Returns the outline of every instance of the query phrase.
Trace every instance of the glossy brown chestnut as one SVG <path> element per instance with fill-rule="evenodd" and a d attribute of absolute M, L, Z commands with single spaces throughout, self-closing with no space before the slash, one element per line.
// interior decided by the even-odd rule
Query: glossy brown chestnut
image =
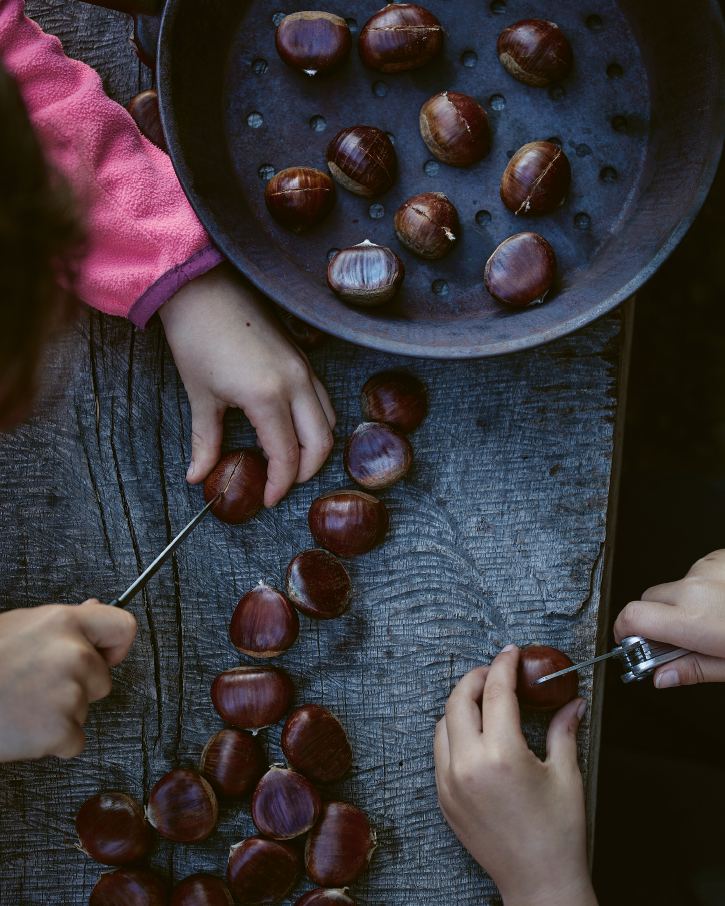
<path fill-rule="evenodd" d="M 223 496 L 212 508 L 211 512 L 224 523 L 235 525 L 245 522 L 254 516 L 262 506 L 267 474 L 267 463 L 261 452 L 255 449 L 238 449 L 229 452 L 221 459 L 204 481 L 204 497 L 207 504 L 223 491 Z"/>
<path fill-rule="evenodd" d="M 520 308 L 533 302 L 542 302 L 553 282 L 556 274 L 556 259 L 553 249 L 546 239 L 533 232 L 523 232 L 508 238 L 495 249 L 485 266 L 484 275 L 485 283 L 489 292 L 497 301 Z"/>
<path fill-rule="evenodd" d="M 391 141 L 385 132 L 373 126 L 354 126 L 345 129 L 336 134 L 328 145 L 326 156 L 328 167 L 335 180 L 351 192 L 364 197 L 371 197 L 383 193 L 393 185 L 397 172 L 397 156 Z"/>
<path fill-rule="evenodd" d="M 386 423 L 406 434 L 418 427 L 427 415 L 428 407 L 428 395 L 426 386 L 413 374 L 392 370 L 387 370 L 375 374 L 366 381 L 361 391 L 361 409 L 366 420 Z"/>
<path fill-rule="evenodd" d="M 353 43 L 349 27 L 344 19 L 331 13 L 318 11 L 302 11 L 289 14 L 280 22 L 275 34 L 275 45 L 280 57 L 289 65 L 311 76 L 318 75 L 325 75 L 340 67 L 349 55 Z"/>
<path fill-rule="evenodd" d="M 277 668 L 269 666 L 244 666 L 227 670 L 218 675 L 212 683 L 211 696 L 215 708 L 221 717 L 227 722 L 238 728 L 256 730 L 273 724 L 280 720 L 286 711 L 291 701 L 294 689 L 291 681 L 287 674 Z"/>
<path fill-rule="evenodd" d="M 275 310 L 276 315 L 292 338 L 303 351 L 308 352 L 318 348 L 328 339 L 329 335 L 320 329 L 304 321 L 281 307 L 271 303 Z"/>
<path fill-rule="evenodd" d="M 384 303 L 393 298 L 403 281 L 405 274 L 404 265 L 398 256 L 387 247 L 379 246 L 366 240 L 356 246 L 342 250 L 336 254 L 329 264 L 327 272 L 327 280 L 329 288 L 344 301 L 363 307 L 373 307 Z"/>
<path fill-rule="evenodd" d="M 367 553 L 382 542 L 389 525 L 388 512 L 383 502 L 370 495 L 360 491 L 339 489 L 322 495 L 312 502 L 308 516 L 309 527 L 316 541 L 334 554 L 344 557 L 355 557 Z"/>
<path fill-rule="evenodd" d="M 168 896 L 164 883 L 154 872 L 144 869 L 120 868 L 114 871 L 101 874 L 89 897 L 88 906 L 167 906 Z"/>
<path fill-rule="evenodd" d="M 294 906 L 356 906 L 356 902 L 348 896 L 344 889 L 336 889 L 318 888 L 305 894 L 296 901 Z"/>
<path fill-rule="evenodd" d="M 121 792 L 101 792 L 87 800 L 80 808 L 75 823 L 79 839 L 78 848 L 97 862 L 113 866 L 122 865 L 143 858 L 150 850 L 153 835 L 140 807 L 133 799 Z"/>
<path fill-rule="evenodd" d="M 269 180 L 265 189 L 265 203 L 270 214 L 282 225 L 298 233 L 313 226 L 325 217 L 332 209 L 335 199 L 335 186 L 329 175 L 310 167 L 293 167 L 281 171 Z"/>
<path fill-rule="evenodd" d="M 152 826 L 165 837 L 176 842 L 190 843 L 205 840 L 213 830 L 217 820 L 218 808 L 216 797 L 211 785 L 197 772 L 187 769 L 176 769 L 163 776 L 155 785 L 151 791 L 146 809 L 147 819 Z"/>
<path fill-rule="evenodd" d="M 324 887 L 343 887 L 357 879 L 367 868 L 376 845 L 376 836 L 366 816 L 358 808 L 346 803 L 333 801 L 324 804 L 319 820 L 308 835 L 305 850 L 305 863 L 308 876 L 315 883 Z"/>
<path fill-rule="evenodd" d="M 473 98 L 457 92 L 445 91 L 430 98 L 421 108 L 419 122 L 421 134 L 428 148 L 438 159 L 447 164 L 461 167 L 471 165 L 485 155 L 491 145 L 486 111 Z"/>
<path fill-rule="evenodd" d="M 518 80 L 531 86 L 545 86 L 566 76 L 573 64 L 573 54 L 571 46 L 561 30 L 553 23 L 539 19 L 524 19 L 513 24 L 504 30 L 498 38 L 497 49 L 500 60 L 508 72 Z"/>
<path fill-rule="evenodd" d="M 460 223 L 456 209 L 444 193 L 424 193 L 415 196 L 404 202 L 395 214 L 394 227 L 398 239 L 410 251 L 426 259 L 438 259 L 447 254 L 454 246 L 460 236 Z"/>
<path fill-rule="evenodd" d="M 332 782 L 340 779 L 350 768 L 353 756 L 352 749 L 345 730 L 337 716 L 329 710 L 317 704 L 306 704 L 294 710 L 287 719 L 282 732 L 281 745 L 286 759 L 293 768 L 314 782 Z"/>
<path fill-rule="evenodd" d="M 158 93 L 156 89 L 149 89 L 135 96 L 129 103 L 127 108 L 142 134 L 154 144 L 168 154 L 168 150 L 159 111 Z"/>
<path fill-rule="evenodd" d="M 557 146 L 549 142 L 537 141 L 522 146 L 510 160 L 503 174 L 500 186 L 500 196 L 507 208 L 516 214 L 529 215 L 546 214 L 556 209 L 564 200 L 569 189 L 571 181 L 571 167 L 566 154 Z"/>
<path fill-rule="evenodd" d="M 257 586 L 245 594 L 239 602 L 230 621 L 229 631 L 231 640 L 235 647 L 243 653 L 255 658 L 268 658 L 276 656 L 288 650 L 297 639 L 299 632 L 299 619 L 294 608 L 286 596 L 276 589 L 260 581 Z"/>
<path fill-rule="evenodd" d="M 570 701 L 578 694 L 578 675 L 576 671 L 538 685 L 531 685 L 537 679 L 573 666 L 573 662 L 567 655 L 555 648 L 539 644 L 535 644 L 521 649 L 520 654 L 516 691 L 520 706 L 527 711 L 542 712 L 556 710 Z"/>
<path fill-rule="evenodd" d="M 241 730 L 234 728 L 224 728 L 213 735 L 206 745 L 201 755 L 199 771 L 212 786 L 218 795 L 230 798 L 238 798 L 250 792 L 267 769 L 267 759 L 258 741 Z"/>
<path fill-rule="evenodd" d="M 332 619 L 340 616 L 348 611 L 352 597 L 352 587 L 350 579 L 344 567 L 334 555 L 325 550 L 317 549 L 308 549 L 297 554 L 289 564 L 286 575 L 286 584 L 288 596 L 298 610 L 306 616 L 316 619 Z"/>
<path fill-rule="evenodd" d="M 223 881 L 209 874 L 197 873 L 182 880 L 174 890 L 168 906 L 234 906 L 232 895 L 227 886 Z"/>
<path fill-rule="evenodd" d="M 349 436 L 344 449 L 343 460 L 346 473 L 355 483 L 368 490 L 382 489 L 390 486 L 405 476 L 413 462 L 413 448 L 405 435 L 388 425 L 378 422 L 364 422 Z"/>
<path fill-rule="evenodd" d="M 424 8 L 411 4 L 390 4 L 371 17 L 360 33 L 358 49 L 362 60 L 369 67 L 384 72 L 396 72 L 417 68 L 427 64 L 441 52 L 444 41 L 444 32 L 438 19 Z"/>
<path fill-rule="evenodd" d="M 293 845 L 280 841 L 265 839 L 255 836 L 231 846 L 227 871 L 227 880 L 234 897 L 246 906 L 264 906 L 277 903 L 291 892 L 298 881 L 302 872 L 302 860 L 299 852 Z"/>
<path fill-rule="evenodd" d="M 252 798 L 251 809 L 252 819 L 259 832 L 270 838 L 280 840 L 288 840 L 306 833 L 317 821 L 321 808 L 321 800 L 318 792 L 309 780 L 295 771 L 273 764 L 267 773 L 261 778 L 256 787 Z"/>

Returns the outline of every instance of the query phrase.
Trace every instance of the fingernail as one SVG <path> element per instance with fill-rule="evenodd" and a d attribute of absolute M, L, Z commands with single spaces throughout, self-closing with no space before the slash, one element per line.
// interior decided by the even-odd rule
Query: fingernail
<path fill-rule="evenodd" d="M 509 644 L 502 649 L 501 652 L 502 653 L 514 650 L 517 647 L 513 644 Z"/>
<path fill-rule="evenodd" d="M 587 706 L 587 702 L 583 699 L 579 706 L 577 713 L 578 719 L 581 720 L 586 712 Z"/>
<path fill-rule="evenodd" d="M 190 463 L 187 473 L 187 480 L 191 479 L 192 478 L 194 473 L 195 465 L 193 459 Z"/>
<path fill-rule="evenodd" d="M 656 688 L 660 689 L 665 688 L 669 688 L 677 686 L 680 684 L 678 673 L 674 670 L 668 670 L 657 677 L 655 682 Z"/>

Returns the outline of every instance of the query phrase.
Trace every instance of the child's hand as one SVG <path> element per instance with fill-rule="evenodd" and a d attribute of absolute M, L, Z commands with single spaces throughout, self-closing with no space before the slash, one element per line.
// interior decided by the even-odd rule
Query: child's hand
<path fill-rule="evenodd" d="M 258 441 L 269 458 L 264 504 L 272 507 L 285 495 L 294 482 L 305 482 L 319 470 L 333 447 L 332 429 L 337 419 L 326 391 L 315 375 L 305 355 L 293 344 L 270 312 L 262 296 L 227 263 L 188 283 L 159 311 L 173 355 L 189 397 L 192 414 L 192 457 L 186 480 L 195 484 L 203 480 L 220 458 L 224 413 L 229 405 L 242 409 L 257 432 Z"/>
<path fill-rule="evenodd" d="M 649 588 L 642 596 L 642 600 L 629 603 L 618 616 L 614 628 L 614 636 L 619 643 L 626 636 L 637 635 L 689 649 L 694 652 L 656 668 L 654 676 L 655 687 L 662 688 L 706 682 L 725 682 L 725 550 L 718 550 L 697 561 L 683 579 Z"/>
<path fill-rule="evenodd" d="M 553 717 L 547 737 L 547 759 L 543 764 L 528 747 L 521 729 L 519 705 L 515 694 L 519 649 L 508 645 L 489 666 L 473 669 L 460 681 L 447 702 L 445 716 L 437 725 L 434 750 L 439 803 L 444 816 L 457 837 L 497 884 L 506 906 L 597 906 L 587 867 L 584 791 L 577 760 L 576 732 L 586 704 L 580 697 L 567 704 Z"/>
<path fill-rule="evenodd" d="M 128 653 L 136 633 L 136 621 L 129 612 L 104 605 L 93 599 L 79 606 L 51 605 L 10 611 L 0 615 L 0 762 L 55 755 L 62 758 L 72 758 L 84 750 L 85 736 L 82 728 L 90 703 L 108 695 L 112 686 L 109 668 L 119 663 Z"/>

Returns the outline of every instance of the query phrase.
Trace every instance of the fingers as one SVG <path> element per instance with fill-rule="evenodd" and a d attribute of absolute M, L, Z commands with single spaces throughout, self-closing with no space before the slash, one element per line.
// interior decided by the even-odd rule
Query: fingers
<path fill-rule="evenodd" d="M 272 507 L 282 499 L 294 482 L 298 472 L 300 459 L 300 450 L 289 404 L 281 399 L 274 404 L 255 410 L 249 410 L 246 414 L 256 431 L 260 444 L 269 458 L 264 499 L 264 506 Z"/>
<path fill-rule="evenodd" d="M 447 723 L 445 715 L 436 726 L 434 740 L 434 758 L 437 778 L 440 772 L 447 772 L 450 765 L 450 748 L 447 730 Z"/>
<path fill-rule="evenodd" d="M 310 374 L 312 383 L 329 425 L 330 429 L 334 429 L 337 422 L 336 414 L 326 389 L 320 380 L 319 380 L 310 366 Z"/>
<path fill-rule="evenodd" d="M 220 458 L 223 433 L 223 417 L 227 407 L 211 397 L 195 398 L 190 397 L 192 420 L 192 430 L 191 439 L 192 445 L 191 460 L 187 474 L 187 481 L 192 484 L 197 484 L 207 477 Z"/>
<path fill-rule="evenodd" d="M 515 692 L 517 681 L 517 671 L 519 659 L 519 648 L 513 645 L 505 647 L 493 661 L 488 674 L 483 692 L 482 709 L 483 741 L 486 748 L 509 748 L 513 745 L 526 744 L 522 733 L 519 707 Z"/>
<path fill-rule="evenodd" d="M 82 726 L 74 721 L 69 720 L 64 727 L 61 735 L 57 742 L 48 753 L 63 759 L 70 759 L 80 754 L 84 750 L 86 739 Z"/>
<path fill-rule="evenodd" d="M 578 768 L 577 747 L 577 733 L 580 721 L 586 710 L 586 700 L 577 698 L 558 710 L 552 719 L 547 736 L 547 761 L 552 762 L 562 767 Z"/>
<path fill-rule="evenodd" d="M 463 752 L 471 746 L 479 743 L 482 737 L 482 723 L 480 703 L 490 668 L 483 666 L 469 671 L 459 682 L 451 694 L 446 704 L 446 737 L 452 753 Z"/>
<path fill-rule="evenodd" d="M 102 604 L 95 599 L 91 599 L 71 611 L 76 617 L 81 631 L 93 647 L 99 651 L 108 666 L 114 666 L 122 661 L 130 649 L 136 634 L 137 624 L 132 614 L 122 609 Z"/>
<path fill-rule="evenodd" d="M 725 659 L 694 653 L 678 658 L 659 667 L 654 674 L 654 683 L 656 688 L 661 689 L 670 688 L 681 685 L 689 685 L 707 682 L 725 682 Z"/>
<path fill-rule="evenodd" d="M 300 448 L 298 469 L 295 482 L 305 482 L 319 470 L 327 458 L 333 447 L 334 439 L 327 417 L 316 394 L 311 391 L 294 400 L 291 409 L 293 422 Z"/>
<path fill-rule="evenodd" d="M 725 649 L 725 620 L 709 617 L 696 608 L 692 609 L 655 602 L 635 601 L 626 605 L 615 622 L 614 633 L 617 642 L 627 636 L 636 635 L 700 652 L 717 656 Z"/>

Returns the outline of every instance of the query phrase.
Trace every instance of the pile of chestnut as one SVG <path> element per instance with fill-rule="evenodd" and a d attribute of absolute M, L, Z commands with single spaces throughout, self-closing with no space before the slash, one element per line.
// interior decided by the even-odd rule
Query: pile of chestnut
<path fill-rule="evenodd" d="M 341 130 L 329 143 L 326 154 L 329 174 L 311 167 L 290 167 L 273 176 L 266 185 L 265 201 L 270 214 L 284 226 L 298 233 L 321 221 L 332 209 L 336 198 L 335 182 L 350 192 L 370 199 L 388 190 L 395 181 L 399 163 L 389 135 L 374 126 L 356 125 Z M 444 28 L 431 12 L 414 4 L 391 4 L 371 17 L 360 33 L 358 48 L 364 65 L 388 74 L 425 66 L 441 54 L 444 41 Z M 423 141 L 437 159 L 450 166 L 467 167 L 481 159 L 491 148 L 487 114 L 477 101 L 465 94 L 444 90 L 424 102 L 418 123 Z M 556 255 L 547 240 L 535 232 L 521 232 L 505 240 L 488 259 L 484 271 L 485 286 L 496 301 L 519 307 L 543 301 L 556 276 Z M 507 208 L 521 216 L 547 214 L 563 204 L 571 182 L 571 167 L 564 151 L 551 142 L 537 141 L 522 146 L 510 160 L 501 179 L 500 196 Z M 278 54 L 287 64 L 310 76 L 328 75 L 342 65 L 350 53 L 353 40 L 346 20 L 327 12 L 303 11 L 286 16 L 277 27 L 275 41 Z M 498 38 L 497 49 L 502 64 L 512 76 L 531 86 L 544 86 L 567 75 L 574 59 L 569 41 L 555 24 L 539 19 L 524 19 L 506 28 Z M 393 250 L 367 241 L 340 251 L 329 261 L 327 284 L 343 301 L 369 308 L 391 300 L 405 279 L 404 264 Z M 403 247 L 424 259 L 438 259 L 452 250 L 460 234 L 460 222 L 455 206 L 445 194 L 426 192 L 406 200 L 395 214 L 394 229 Z"/>

